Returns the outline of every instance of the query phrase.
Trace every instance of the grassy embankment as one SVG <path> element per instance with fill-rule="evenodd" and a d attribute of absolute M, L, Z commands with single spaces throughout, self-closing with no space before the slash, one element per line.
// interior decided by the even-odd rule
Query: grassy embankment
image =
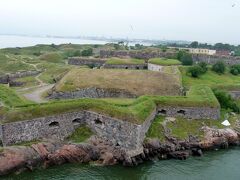
<path fill-rule="evenodd" d="M 75 68 L 66 74 L 59 82 L 56 86 L 56 91 L 63 92 L 71 91 L 75 91 L 78 89 L 93 87 L 105 89 L 118 89 L 127 91 L 138 96 L 145 95 L 179 95 L 179 90 L 181 86 L 181 80 L 175 77 L 176 75 L 164 73 L 149 71 L 140 70 L 138 71 L 133 70 L 113 69 L 97 69 Z"/>
<path fill-rule="evenodd" d="M 74 133 L 67 138 L 69 140 L 74 143 L 79 143 L 83 142 L 89 138 L 94 134 L 89 127 L 85 126 L 80 126 L 80 127 L 76 129 Z"/>
<path fill-rule="evenodd" d="M 181 65 L 181 62 L 179 60 L 175 59 L 169 59 L 155 58 L 151 58 L 153 59 L 149 59 L 148 63 L 159 65 L 166 66 L 177 65 Z"/>
<path fill-rule="evenodd" d="M 202 140 L 204 136 L 204 132 L 200 129 L 205 125 L 209 127 L 216 128 L 224 128 L 226 127 L 221 124 L 222 123 L 224 119 L 225 111 L 222 111 L 220 120 L 190 120 L 178 117 L 174 122 L 168 122 L 166 123 L 166 127 L 171 130 L 171 135 L 181 140 L 183 140 L 189 137 L 189 135 L 197 136 Z M 167 139 L 165 139 L 163 124 L 162 124 L 165 119 L 166 118 L 162 116 L 158 116 L 153 122 L 147 134 L 147 138 L 156 138 L 163 142 Z M 228 119 L 230 123 L 230 128 L 236 129 L 236 123 L 239 119 L 240 115 L 235 116 L 231 115 L 229 115 Z"/>
<path fill-rule="evenodd" d="M 117 65 L 123 65 L 130 64 L 128 65 L 132 64 L 135 65 L 140 64 L 144 64 L 145 62 L 144 60 L 131 58 L 124 58 L 126 59 L 118 58 L 111 58 L 107 60 L 106 64 Z"/>
<path fill-rule="evenodd" d="M 56 101 L 40 104 L 24 105 L 21 107 L 10 109 L 4 113 L 4 122 L 10 122 L 31 119 L 39 117 L 47 116 L 66 112 L 70 112 L 84 110 L 89 110 L 130 122 L 140 124 L 147 118 L 157 105 L 174 106 L 200 106 L 204 107 L 208 106 L 213 107 L 219 107 L 218 101 L 217 101 L 210 88 L 206 87 L 194 86 L 196 87 L 192 87 L 190 91 L 186 97 L 180 97 L 152 96 L 142 96 L 134 100 L 116 99 L 86 99 L 72 100 Z"/>
<path fill-rule="evenodd" d="M 182 74 L 182 78 L 183 86 L 188 87 L 188 88 L 195 85 L 203 85 L 208 86 L 212 88 L 219 88 L 229 90 L 240 89 L 240 76 L 236 76 L 231 74 L 232 73 L 227 72 L 224 74 L 220 75 L 210 70 L 209 70 L 198 78 L 194 78 L 188 75 L 187 74 L 187 67 L 182 66 L 182 67 L 179 68 Z"/>

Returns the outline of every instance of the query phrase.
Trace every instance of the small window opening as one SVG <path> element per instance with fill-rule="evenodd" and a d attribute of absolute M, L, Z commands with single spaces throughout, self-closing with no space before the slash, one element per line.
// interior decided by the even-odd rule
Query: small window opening
<path fill-rule="evenodd" d="M 180 110 L 176 112 L 179 114 L 181 114 L 185 115 L 185 111 L 184 110 Z"/>
<path fill-rule="evenodd" d="M 49 127 L 59 127 L 59 122 L 51 122 L 49 125 Z"/>
<path fill-rule="evenodd" d="M 94 120 L 95 124 L 100 124 L 101 126 L 102 122 L 100 119 L 96 119 Z"/>
<path fill-rule="evenodd" d="M 163 110 L 159 110 L 158 113 L 161 114 L 166 114 L 166 110 L 162 109 Z"/>

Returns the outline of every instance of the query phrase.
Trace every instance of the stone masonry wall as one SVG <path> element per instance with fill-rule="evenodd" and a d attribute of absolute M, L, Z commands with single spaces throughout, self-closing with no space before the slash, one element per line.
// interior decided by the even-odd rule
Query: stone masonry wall
<path fill-rule="evenodd" d="M 105 89 L 90 87 L 92 88 L 79 89 L 81 90 L 66 92 L 57 92 L 53 91 L 48 97 L 50 99 L 67 99 L 84 98 L 105 98 L 116 97 L 129 98 L 133 98 L 137 97 L 137 96 L 129 92 L 123 90 L 115 89 Z"/>
<path fill-rule="evenodd" d="M 170 107 L 158 106 L 157 111 L 158 114 L 167 116 L 172 117 L 177 117 L 179 116 L 190 119 L 211 119 L 216 120 L 220 118 L 220 110 L 219 108 L 201 107 Z"/>
<path fill-rule="evenodd" d="M 163 68 L 163 66 L 154 64 L 148 63 L 148 70 L 153 71 L 157 71 L 162 72 Z"/>
<path fill-rule="evenodd" d="M 214 64 L 219 61 L 224 61 L 227 65 L 231 65 L 240 64 L 240 59 L 239 57 L 225 56 L 217 56 L 201 55 L 192 55 L 193 59 L 193 60 L 195 63 L 200 62 L 206 62 L 208 64 Z"/>
<path fill-rule="evenodd" d="M 240 91 L 231 91 L 227 92 L 232 96 L 232 98 L 237 100 L 240 99 Z"/>
<path fill-rule="evenodd" d="M 113 64 L 105 64 L 104 63 L 103 68 L 110 69 L 134 69 L 138 70 L 139 69 L 144 70 L 142 69 L 147 69 L 147 64 L 117 64 L 119 65 Z"/>
<path fill-rule="evenodd" d="M 103 65 L 106 61 L 105 59 L 90 58 L 78 57 L 73 57 L 68 59 L 68 64 L 73 65 L 80 65 L 78 66 L 89 65 L 97 66 L 99 67 Z"/>
<path fill-rule="evenodd" d="M 176 57 L 176 53 L 162 52 L 153 52 L 135 51 L 127 51 L 125 50 L 121 51 L 105 50 L 101 50 L 100 53 L 100 57 L 104 58 L 113 57 L 128 57 L 142 59 L 147 59 L 145 60 L 152 58 L 156 58 L 160 57 L 171 58 Z"/>
<path fill-rule="evenodd" d="M 32 76 L 36 75 L 40 73 L 40 71 L 24 71 L 22 72 L 17 72 L 13 74 L 8 74 L 1 76 L 0 77 L 0 83 L 5 84 L 9 83 L 10 82 L 14 79 L 19 78 L 30 76 Z"/>
<path fill-rule="evenodd" d="M 113 145 L 118 146 L 124 150 L 130 156 L 134 156 L 142 153 L 142 144 L 145 137 L 145 134 L 150 126 L 155 116 L 156 112 L 155 110 L 142 125 L 139 125 L 124 121 L 109 117 L 96 113 L 88 111 L 82 111 L 80 112 L 74 112 L 53 116 L 38 118 L 31 120 L 10 123 L 2 125 L 2 141 L 4 146 L 18 143 L 28 141 L 45 138 L 56 139 L 62 140 L 72 134 L 76 128 L 83 124 L 86 124 L 99 136 L 110 141 Z"/>

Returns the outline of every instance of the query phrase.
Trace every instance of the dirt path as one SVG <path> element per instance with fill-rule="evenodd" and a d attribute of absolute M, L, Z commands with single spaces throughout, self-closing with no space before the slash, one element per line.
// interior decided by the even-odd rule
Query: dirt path
<path fill-rule="evenodd" d="M 45 83 L 39 78 L 42 74 L 43 72 L 40 73 L 34 77 L 38 84 L 37 86 L 33 86 L 25 88 L 18 89 L 17 92 L 21 94 L 27 99 L 34 102 L 39 103 L 46 102 L 47 100 L 42 98 L 42 94 L 47 91 L 51 89 L 54 85 L 55 84 L 49 84 Z M 20 61 L 23 63 L 31 66 L 37 71 L 42 71 L 36 66 L 39 64 L 33 64 L 26 62 L 22 60 Z M 15 57 L 10 57 L 15 59 L 18 60 Z M 7 54 L 6 57 L 10 58 Z"/>
<path fill-rule="evenodd" d="M 23 94 L 23 96 L 27 99 L 28 99 L 37 103 L 47 102 L 47 100 L 42 98 L 42 94 L 47 91 L 51 89 L 54 85 L 55 84 L 48 84 L 50 85 L 45 85 L 37 87 L 36 89 L 28 93 Z"/>

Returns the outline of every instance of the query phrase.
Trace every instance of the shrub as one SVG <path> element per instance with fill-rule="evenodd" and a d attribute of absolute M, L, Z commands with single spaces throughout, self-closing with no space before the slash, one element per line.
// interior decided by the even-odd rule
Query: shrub
<path fill-rule="evenodd" d="M 184 52 L 180 60 L 181 61 L 183 65 L 192 65 L 193 63 L 192 56 L 188 53 L 185 52 L 185 54 Z"/>
<path fill-rule="evenodd" d="M 82 57 L 83 56 L 89 56 L 93 55 L 93 49 L 92 48 L 89 48 L 84 50 L 81 52 Z"/>
<path fill-rule="evenodd" d="M 207 67 L 207 63 L 203 62 L 201 62 L 197 65 L 200 65 L 198 66 L 202 68 L 202 73 L 206 73 L 208 69 Z"/>
<path fill-rule="evenodd" d="M 191 74 L 192 77 L 197 78 L 203 73 L 203 71 L 201 67 L 197 65 L 190 67 L 189 68 L 187 72 Z"/>
<path fill-rule="evenodd" d="M 226 67 L 223 61 L 219 61 L 213 65 L 212 68 L 213 71 L 219 74 L 224 74 Z"/>
<path fill-rule="evenodd" d="M 240 65 L 233 65 L 232 67 L 231 65 L 230 72 L 231 74 L 235 75 L 239 75 L 240 73 Z"/>
<path fill-rule="evenodd" d="M 213 90 L 213 91 L 221 106 L 221 108 L 227 109 L 231 109 L 233 111 L 238 113 L 240 112 L 240 108 L 232 97 L 226 92 L 222 90 L 218 90 L 217 89 Z"/>

